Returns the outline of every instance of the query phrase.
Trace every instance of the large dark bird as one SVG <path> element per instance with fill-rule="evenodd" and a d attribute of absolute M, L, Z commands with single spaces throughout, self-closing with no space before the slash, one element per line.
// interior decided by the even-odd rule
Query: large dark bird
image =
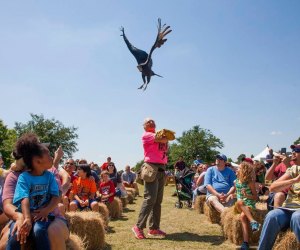
<path fill-rule="evenodd" d="M 144 87 L 143 91 L 144 90 L 146 90 L 147 86 L 149 83 L 151 79 L 151 77 L 155 75 L 161 77 L 163 77 L 153 72 L 152 69 L 153 62 L 151 57 L 153 52 L 156 48 L 160 48 L 167 40 L 165 36 L 171 32 L 170 26 L 166 26 L 166 24 L 165 23 L 162 27 L 161 23 L 161 19 L 159 17 L 158 22 L 158 33 L 155 42 L 150 51 L 148 55 L 146 52 L 135 47 L 130 43 L 125 35 L 123 26 L 120 30 L 122 32 L 121 36 L 123 36 L 125 42 L 128 48 L 133 55 L 136 59 L 138 64 L 137 68 L 142 74 L 143 84 L 137 89 L 141 89 Z"/>

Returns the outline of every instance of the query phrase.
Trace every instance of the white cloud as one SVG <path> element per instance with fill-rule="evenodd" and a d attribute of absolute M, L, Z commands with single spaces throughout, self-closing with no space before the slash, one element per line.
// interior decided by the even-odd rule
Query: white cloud
<path fill-rule="evenodd" d="M 270 135 L 274 136 L 278 136 L 283 134 L 282 133 L 281 131 L 272 131 L 270 134 Z"/>

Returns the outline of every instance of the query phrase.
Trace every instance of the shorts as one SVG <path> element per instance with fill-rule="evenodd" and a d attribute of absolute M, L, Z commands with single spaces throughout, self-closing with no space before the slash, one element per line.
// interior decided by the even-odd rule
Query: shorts
<path fill-rule="evenodd" d="M 89 199 L 89 205 L 86 207 L 82 207 L 78 201 L 76 200 L 74 200 L 74 201 L 79 209 L 82 210 L 88 207 L 89 208 L 91 209 L 91 203 L 97 201 L 94 199 Z"/>

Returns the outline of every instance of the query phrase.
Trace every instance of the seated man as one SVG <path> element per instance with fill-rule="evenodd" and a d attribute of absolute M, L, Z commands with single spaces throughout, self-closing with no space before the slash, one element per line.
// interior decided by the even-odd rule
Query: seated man
<path fill-rule="evenodd" d="M 135 189 L 137 194 L 139 194 L 139 191 L 138 186 L 136 182 L 136 174 L 133 172 L 131 170 L 129 165 L 128 164 L 125 168 L 125 172 L 123 172 L 121 177 L 123 185 L 126 187 L 133 188 Z"/>
<path fill-rule="evenodd" d="M 224 211 L 224 207 L 228 207 L 234 205 L 234 199 L 228 200 L 227 198 L 229 195 L 234 193 L 234 181 L 236 178 L 236 176 L 232 170 L 226 166 L 227 157 L 223 154 L 218 154 L 216 157 L 215 166 L 210 167 L 207 171 L 205 175 L 205 180 L 204 184 L 207 189 L 207 195 L 206 199 L 208 204 L 212 206 L 221 213 Z"/>
<path fill-rule="evenodd" d="M 287 161 L 282 161 L 282 159 L 279 155 L 275 156 L 274 157 L 271 167 L 267 170 L 265 177 L 266 182 L 267 181 L 274 181 L 278 179 L 285 174 L 288 168 L 292 165 L 293 165 L 293 160 L 295 156 L 295 152 L 293 152 L 293 155 L 290 162 L 286 160 Z M 269 194 L 268 204 L 268 208 L 269 210 L 282 206 L 282 205 L 286 198 L 288 192 L 288 188 L 284 189 L 277 192 L 273 192 Z"/>
<path fill-rule="evenodd" d="M 295 156 L 293 166 L 287 169 L 285 174 L 277 180 L 271 184 L 270 189 L 271 192 L 277 192 L 288 189 L 287 197 L 285 201 L 280 208 L 277 208 L 269 212 L 265 218 L 261 233 L 258 250 L 272 249 L 275 242 L 276 238 L 280 231 L 283 231 L 289 228 L 293 231 L 295 235 L 298 242 L 300 242 L 300 201 L 299 197 L 300 185 L 300 144 L 297 145 L 292 145 L 291 147 L 293 151 Z M 291 159 L 289 157 L 285 157 L 282 161 L 286 164 L 289 164 Z"/>

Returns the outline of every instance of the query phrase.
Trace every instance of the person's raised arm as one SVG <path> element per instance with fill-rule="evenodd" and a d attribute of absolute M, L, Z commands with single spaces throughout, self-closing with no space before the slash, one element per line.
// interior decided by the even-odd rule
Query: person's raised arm
<path fill-rule="evenodd" d="M 300 182 L 300 175 L 299 175 L 294 178 L 288 173 L 287 172 L 277 180 L 272 183 L 269 189 L 271 193 L 272 192 L 279 192 L 284 190 L 288 188 L 292 185 L 298 182 Z"/>
<path fill-rule="evenodd" d="M 60 169 L 59 174 L 59 175 L 61 179 L 61 187 L 62 195 L 64 196 L 66 194 L 70 187 L 71 179 L 70 175 L 69 175 L 65 169 Z"/>
<path fill-rule="evenodd" d="M 57 169 L 59 165 L 59 163 L 62 158 L 64 153 L 63 154 L 62 146 L 59 146 L 57 150 L 55 152 L 53 162 L 53 166 Z"/>
<path fill-rule="evenodd" d="M 274 156 L 273 163 L 269 169 L 267 171 L 265 176 L 265 180 L 271 181 L 274 180 L 275 176 L 274 175 L 275 168 L 278 166 L 280 159 L 281 158 L 275 157 Z"/>

